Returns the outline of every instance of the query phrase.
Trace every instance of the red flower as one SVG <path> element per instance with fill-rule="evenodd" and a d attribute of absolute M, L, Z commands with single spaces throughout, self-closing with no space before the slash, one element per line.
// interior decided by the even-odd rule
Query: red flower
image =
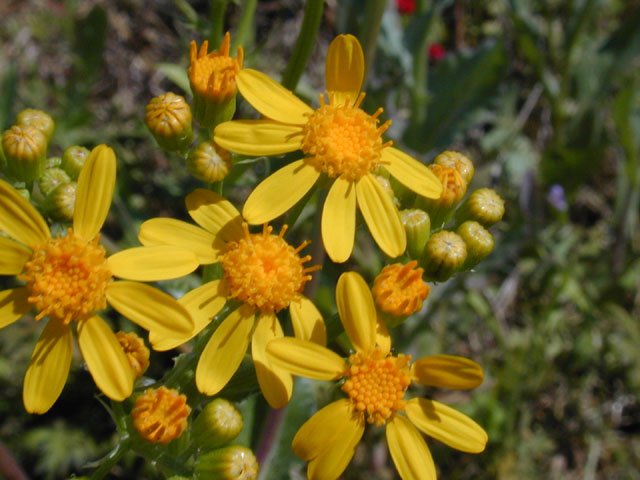
<path fill-rule="evenodd" d="M 416 0 L 396 0 L 396 7 L 398 11 L 402 14 L 411 14 L 415 13 L 416 7 Z"/>
<path fill-rule="evenodd" d="M 437 62 L 443 59 L 446 55 L 446 51 L 444 47 L 440 44 L 434 43 L 435 44 L 430 44 L 428 49 L 429 59 Z"/>

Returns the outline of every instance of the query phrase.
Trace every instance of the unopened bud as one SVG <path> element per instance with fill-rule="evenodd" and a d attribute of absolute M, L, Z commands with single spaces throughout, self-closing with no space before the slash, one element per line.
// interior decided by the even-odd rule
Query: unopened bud
<path fill-rule="evenodd" d="M 71 182 L 71 179 L 67 173 L 63 169 L 56 167 L 47 168 L 42 175 L 39 180 L 39 186 L 41 191 L 45 196 L 49 194 L 56 188 L 60 185 L 65 184 Z"/>
<path fill-rule="evenodd" d="M 467 249 L 467 258 L 461 270 L 467 270 L 472 268 L 489 255 L 492 251 L 494 247 L 494 239 L 490 232 L 484 228 L 481 224 L 475 221 L 466 221 L 456 229 L 456 233 L 462 238 L 466 245 Z"/>
<path fill-rule="evenodd" d="M 374 280 L 372 291 L 376 304 L 382 312 L 396 318 L 390 319 L 385 319 L 388 326 L 394 327 L 401 323 L 408 316 L 419 311 L 430 292 L 430 287 L 422 280 L 423 269 L 418 267 L 418 261 L 413 260 L 404 265 L 399 263 L 386 266 Z"/>
<path fill-rule="evenodd" d="M 239 410 L 235 407 L 233 403 L 221 398 L 217 398 L 205 406 L 203 410 L 197 417 L 193 423 L 192 428 L 192 437 L 195 444 L 204 449 L 209 450 L 218 448 L 232 441 L 241 431 L 243 427 L 243 419 Z"/>
<path fill-rule="evenodd" d="M 18 113 L 16 120 L 16 124 L 20 126 L 30 126 L 39 130 L 46 138 L 48 143 L 52 135 L 55 127 L 55 123 L 51 116 L 42 111 L 34 109 L 25 109 Z"/>
<path fill-rule="evenodd" d="M 143 339 L 133 332 L 126 332 L 120 331 L 115 334 L 122 348 L 137 379 L 142 376 L 149 366 L 150 351 L 146 346 Z"/>
<path fill-rule="evenodd" d="M 430 236 L 431 228 L 431 224 L 429 216 L 426 212 L 418 209 L 400 210 L 400 217 L 406 232 L 407 240 L 407 249 L 411 258 L 417 259 L 421 258 L 425 246 Z"/>
<path fill-rule="evenodd" d="M 61 184 L 54 188 L 45 198 L 43 205 L 44 209 L 50 217 L 57 221 L 68 222 L 72 221 L 75 207 L 75 202 L 77 186 L 77 182 L 72 182 Z"/>
<path fill-rule="evenodd" d="M 432 228 L 440 228 L 450 219 L 456 207 L 465 195 L 467 187 L 466 183 L 455 168 L 433 164 L 428 166 L 440 181 L 443 187 L 443 191 L 438 199 L 430 199 L 422 197 L 418 197 L 416 203 L 418 208 L 425 210 L 430 216 Z"/>
<path fill-rule="evenodd" d="M 192 116 L 190 107 L 184 98 L 171 92 L 167 92 L 152 99 L 146 107 L 145 121 L 147 126 L 161 148 L 166 151 L 173 152 L 182 152 L 188 149 L 193 140 Z"/>
<path fill-rule="evenodd" d="M 62 160 L 61 157 L 48 157 L 45 162 L 45 169 L 47 169 L 57 167 L 61 167 Z"/>
<path fill-rule="evenodd" d="M 80 172 L 84 164 L 90 153 L 90 152 L 87 148 L 80 146 L 69 146 L 63 153 L 61 166 L 69 175 L 73 180 L 77 180 Z"/>
<path fill-rule="evenodd" d="M 205 480 L 253 480 L 257 478 L 259 467 L 255 456 L 251 450 L 242 446 L 230 446 L 224 448 L 212 451 L 200 456 L 195 467 L 195 474 L 198 479 Z"/>
<path fill-rule="evenodd" d="M 17 180 L 25 182 L 32 182 L 38 179 L 44 171 L 46 158 L 47 144 L 47 140 L 44 134 L 39 130 L 31 126 L 12 126 L 9 130 L 5 131 L 2 136 L 2 147 L 5 157 L 6 163 L 5 167 L 9 175 Z"/>
<path fill-rule="evenodd" d="M 504 200 L 492 189 L 486 187 L 473 191 L 456 213 L 456 223 L 460 224 L 467 220 L 474 220 L 486 227 L 490 227 L 501 220 L 505 211 Z"/>
<path fill-rule="evenodd" d="M 448 279 L 463 266 L 467 256 L 467 252 L 466 245 L 460 236 L 455 233 L 450 231 L 443 230 L 432 235 L 427 243 L 425 247 L 423 259 L 426 280 L 442 282 Z"/>
<path fill-rule="evenodd" d="M 468 186 L 472 179 L 475 171 L 472 161 L 462 153 L 454 151 L 445 151 L 437 156 L 434 161 L 434 164 L 442 165 L 456 169 Z"/>
<path fill-rule="evenodd" d="M 228 151 L 211 141 L 200 143 L 193 151 L 192 149 L 187 158 L 187 166 L 190 172 L 194 177 L 207 183 L 212 183 L 220 181 L 226 177 L 231 167 L 231 155 Z"/>
<path fill-rule="evenodd" d="M 135 405 L 131 412 L 134 427 L 142 437 L 153 443 L 166 444 L 182 435 L 187 427 L 187 418 L 192 410 L 187 403 L 187 397 L 176 390 L 162 386 L 157 389 L 150 388 L 136 398 Z"/>

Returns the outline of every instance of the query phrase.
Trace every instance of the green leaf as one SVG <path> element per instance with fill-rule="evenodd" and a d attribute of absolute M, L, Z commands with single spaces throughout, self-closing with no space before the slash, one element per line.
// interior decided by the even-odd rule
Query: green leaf
<path fill-rule="evenodd" d="M 177 86 L 187 93 L 191 92 L 189 80 L 187 70 L 183 67 L 179 65 L 170 63 L 157 63 L 156 68 Z"/>

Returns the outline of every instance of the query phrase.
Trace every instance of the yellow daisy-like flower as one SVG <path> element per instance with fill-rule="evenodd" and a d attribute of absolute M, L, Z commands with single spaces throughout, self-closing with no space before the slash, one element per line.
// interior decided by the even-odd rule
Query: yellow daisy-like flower
<path fill-rule="evenodd" d="M 196 369 L 196 386 L 205 395 L 214 395 L 224 387 L 238 368 L 250 343 L 252 356 L 261 390 L 272 408 L 280 408 L 288 402 L 292 394 L 293 380 L 289 373 L 270 364 L 265 353 L 266 344 L 273 338 L 283 337 L 283 332 L 276 313 L 285 308 L 289 308 L 295 335 L 300 338 L 322 344 L 326 342 L 325 326 L 321 315 L 312 302 L 300 293 L 317 267 L 303 267 L 312 258 L 308 255 L 301 258 L 297 253 L 309 243 L 307 241 L 295 249 L 283 239 L 285 226 L 277 236 L 267 224 L 261 233 L 249 233 L 248 226 L 234 206 L 228 201 L 211 191 L 199 189 L 186 196 L 186 203 L 189 214 L 199 227 L 175 219 L 159 218 L 148 220 L 141 225 L 139 239 L 145 245 L 176 245 L 191 249 L 197 256 L 201 264 L 221 262 L 224 275 L 222 279 L 209 282 L 187 293 L 179 302 L 191 311 L 195 324 L 194 330 L 184 338 L 164 337 L 153 332 L 151 338 L 160 348 L 170 349 L 193 337 L 207 326 L 229 299 L 243 302 L 217 328 L 203 351 Z"/>
<path fill-rule="evenodd" d="M 323 243 L 330 258 L 336 262 L 345 262 L 353 251 L 357 204 L 375 241 L 388 256 L 397 257 L 406 249 L 406 237 L 396 206 L 381 184 L 374 179 L 373 172 L 381 166 L 402 184 L 423 197 L 438 198 L 443 187 L 426 166 L 381 139 L 390 122 L 378 126 L 381 107 L 371 116 L 359 108 L 365 95 L 360 92 L 364 77 L 364 56 L 358 40 L 350 35 L 340 35 L 331 43 L 326 60 L 326 82 L 328 100 L 321 94 L 319 108 L 314 110 L 265 74 L 251 69 L 241 70 L 236 77 L 238 88 L 245 99 L 266 118 L 261 120 L 244 120 L 221 123 L 215 130 L 215 142 L 228 150 L 248 155 L 276 155 L 301 149 L 305 157 L 284 167 L 267 178 L 252 191 L 243 208 L 243 216 L 251 224 L 262 224 L 282 214 L 298 202 L 312 187 L 323 173 L 334 180 L 323 207 L 321 226 Z"/>
<path fill-rule="evenodd" d="M 183 335 L 193 329 L 193 322 L 187 310 L 168 295 L 138 281 L 151 281 L 180 277 L 194 270 L 198 265 L 195 255 L 187 250 L 170 246 L 130 248 L 106 258 L 105 249 L 98 243 L 100 230 L 109 211 L 115 183 L 116 161 L 113 149 L 101 144 L 92 151 L 81 171 L 78 181 L 73 226 L 65 236 L 52 237 L 45 221 L 32 205 L 7 183 L 0 180 L 0 228 L 8 237 L 0 236 L 0 275 L 15 275 L 26 282 L 26 286 L 0 291 L 0 328 L 12 324 L 35 307 L 37 311 L 36 320 L 50 317 L 37 343 L 24 379 L 23 398 L 25 409 L 32 413 L 45 413 L 60 395 L 67 378 L 72 354 L 72 322 L 76 322 L 78 343 L 87 366 L 98 387 L 110 398 L 120 402 L 132 393 L 134 373 L 116 336 L 96 312 L 105 308 L 108 302 L 120 313 L 142 327 L 168 336 Z M 113 277 L 120 277 L 131 281 L 114 281 Z"/>
<path fill-rule="evenodd" d="M 448 406 L 432 400 L 421 398 L 404 399 L 406 390 L 413 380 L 422 385 L 459 389 L 471 389 L 483 381 L 482 369 L 473 361 L 460 357 L 445 355 L 427 356 L 410 364 L 411 356 L 392 355 L 390 337 L 384 325 L 376 319 L 376 311 L 370 291 L 364 280 L 357 273 L 347 272 L 340 277 L 336 291 L 338 311 L 346 332 L 356 352 L 346 360 L 327 348 L 295 338 L 284 338 L 271 341 L 267 347 L 267 356 L 273 364 L 294 374 L 319 380 L 343 380 L 342 389 L 349 397 L 331 403 L 312 416 L 300 429 L 294 438 L 292 447 L 297 456 L 308 462 L 307 478 L 329 480 L 338 478 L 350 461 L 363 434 L 366 421 L 385 427 L 387 443 L 398 472 L 403 479 L 427 480 L 437 478 L 432 457 L 420 431 L 458 450 L 474 453 L 483 451 L 488 440 L 486 432 L 471 419 Z"/>

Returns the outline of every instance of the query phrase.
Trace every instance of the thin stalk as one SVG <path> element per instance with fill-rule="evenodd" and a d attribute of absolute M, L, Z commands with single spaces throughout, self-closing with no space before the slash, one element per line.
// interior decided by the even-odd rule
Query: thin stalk
<path fill-rule="evenodd" d="M 100 480 L 106 476 L 122 457 L 130 448 L 131 444 L 131 439 L 128 437 L 121 440 L 115 448 L 107 455 L 101 459 L 99 467 L 94 471 L 90 477 L 90 480 Z"/>
<path fill-rule="evenodd" d="M 364 16 L 359 37 L 363 49 L 365 61 L 365 81 L 363 85 L 366 83 L 366 76 L 369 68 L 373 63 L 383 15 L 387 4 L 387 0 L 371 0 L 366 3 L 366 8 L 364 8 Z"/>
<path fill-rule="evenodd" d="M 231 51 L 235 51 L 239 45 L 244 47 L 253 43 L 253 27 L 255 12 L 257 5 L 257 0 L 245 0 L 239 20 L 237 24 L 235 33 L 232 37 L 231 42 Z"/>
<path fill-rule="evenodd" d="M 211 28 L 208 39 L 209 41 L 210 50 L 217 49 L 220 47 L 224 29 L 224 20 L 226 8 L 227 8 L 228 0 L 211 0 L 210 5 L 210 16 Z"/>

